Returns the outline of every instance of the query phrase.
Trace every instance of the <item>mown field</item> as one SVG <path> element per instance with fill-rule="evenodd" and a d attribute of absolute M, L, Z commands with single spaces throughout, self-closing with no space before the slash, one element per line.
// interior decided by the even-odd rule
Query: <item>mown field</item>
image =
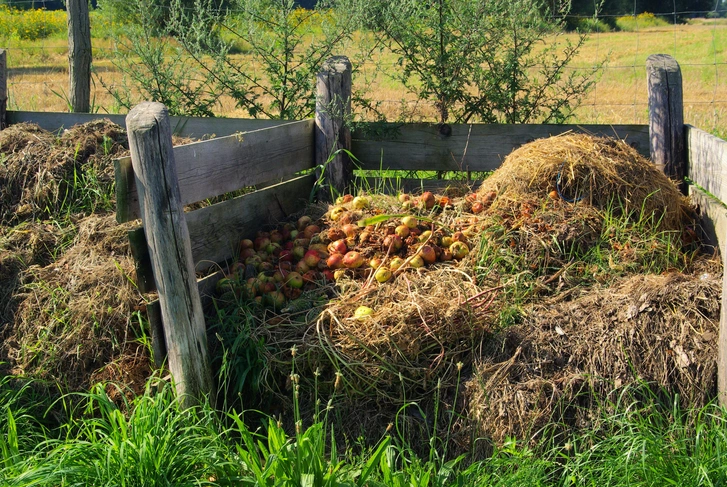
<path fill-rule="evenodd" d="M 366 244 L 360 233 L 348 244 L 373 252 L 376 233 L 394 233 L 402 212 L 412 213 L 441 249 L 460 227 L 470 253 L 460 260 L 407 269 L 396 279 L 371 288 L 372 279 L 351 272 L 338 283 L 310 283 L 294 310 L 266 305 L 263 297 L 223 289 L 206 313 L 208 336 L 218 389 L 215 401 L 203 399 L 198 407 L 182 409 L 167 371 L 155 367 L 146 307 L 153 297 L 138 292 L 126 233 L 132 226 L 115 224 L 113 159 L 129 153 L 125 130 L 104 122 L 93 122 L 58 135 L 21 125 L 0 132 L 0 486 L 92 485 L 421 486 L 727 485 L 727 411 L 716 403 L 716 353 L 723 268 L 713 249 L 699 245 L 692 209 L 667 180 L 627 145 L 573 136 L 538 141 L 519 152 L 476 193 L 439 197 L 433 210 L 411 195 L 398 199 L 360 187 L 352 192 L 367 196 L 382 226 L 373 228 Z M 646 123 L 645 58 L 653 52 L 673 53 L 683 66 L 686 121 L 723 136 L 727 133 L 727 22 L 695 21 L 687 25 L 642 27 L 636 31 L 593 34 L 573 68 L 589 67 L 608 56 L 608 65 L 572 121 L 579 123 Z M 26 30 L 0 40 L 8 49 L 10 110 L 65 110 L 66 54 L 63 15 L 35 13 Z M 384 74 L 395 60 L 385 52 L 361 72 L 390 119 L 399 118 L 401 101 L 416 108 L 409 116 L 434 121 L 433 108 L 415 100 Z M 121 76 L 111 64 L 112 25 L 94 13 L 95 111 L 117 111 L 98 79 L 113 82 Z M 324 228 L 318 239 L 345 231 L 324 204 L 300 210 Z M 565 155 L 579 154 L 588 164 L 573 164 L 554 189 L 551 175 L 563 173 Z M 576 205 L 583 178 L 594 183 L 589 200 Z M 223 99 L 217 113 L 221 116 L 246 116 Z M 363 303 L 376 315 L 376 324 L 354 314 Z M 268 231 L 296 227 L 298 214 Z M 36 39 L 49 24 L 55 26 L 46 38 Z M 0 31 L 13 29 L 0 16 Z"/>
<path fill-rule="evenodd" d="M 604 67 L 594 86 L 572 118 L 572 123 L 647 123 L 648 117 L 645 72 L 645 60 L 650 54 L 665 53 L 674 56 L 681 65 L 684 83 L 685 122 L 720 135 L 727 133 L 727 36 L 727 21 L 716 19 L 694 19 L 688 23 L 675 25 L 646 23 L 633 25 L 631 31 L 593 33 L 569 69 L 587 69 L 605 60 Z M 67 111 L 67 42 L 65 38 L 63 12 L 47 13 L 57 25 L 48 37 L 22 40 L 18 35 L 3 37 L 0 24 L 0 45 L 8 49 L 9 81 L 9 110 Z M 403 103 L 411 112 L 410 117 L 416 119 L 435 120 L 434 109 L 405 91 L 399 83 L 387 76 L 387 70 L 396 69 L 396 57 L 385 52 L 376 54 L 358 66 L 360 70 L 353 84 L 366 86 L 366 96 L 381 104 L 382 112 L 392 121 L 401 115 Z M 95 112 L 119 112 L 101 81 L 110 87 L 120 81 L 121 75 L 110 61 L 114 44 L 111 35 L 115 27 L 102 16 L 96 14 L 93 18 L 94 80 L 92 99 Z M 215 110 L 217 116 L 247 118 L 248 114 L 236 106 L 231 98 L 223 97 Z M 341 53 L 350 56 L 355 64 L 358 60 L 360 38 L 354 38 Z M 255 64 L 243 54 L 237 54 L 240 64 L 256 70 Z M 559 43 L 573 35 L 566 35 L 555 39 Z"/>

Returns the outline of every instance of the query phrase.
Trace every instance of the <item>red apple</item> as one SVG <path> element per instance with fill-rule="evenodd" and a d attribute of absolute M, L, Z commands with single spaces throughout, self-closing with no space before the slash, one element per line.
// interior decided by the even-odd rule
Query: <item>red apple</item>
<path fill-rule="evenodd" d="M 431 264 L 435 263 L 437 259 L 435 249 L 429 245 L 423 245 L 419 250 L 419 254 L 423 260 L 427 264 Z"/>
<path fill-rule="evenodd" d="M 388 235 L 384 240 L 383 245 L 385 251 L 394 252 L 400 250 L 403 245 L 403 241 L 399 235 L 394 234 L 392 235 Z"/>
<path fill-rule="evenodd" d="M 336 253 L 345 254 L 348 250 L 346 242 L 344 239 L 340 239 L 330 243 L 327 248 L 330 254 Z"/>
<path fill-rule="evenodd" d="M 328 267 L 335 270 L 344 267 L 343 262 L 343 253 L 331 253 L 328 258 L 326 263 Z"/>
<path fill-rule="evenodd" d="M 313 268 L 317 266 L 321 258 L 317 250 L 308 250 L 304 255 L 303 260 L 308 267 Z"/>
<path fill-rule="evenodd" d="M 348 268 L 357 268 L 363 265 L 364 261 L 363 257 L 359 252 L 353 251 L 348 251 L 344 256 L 342 261 L 344 266 Z"/>

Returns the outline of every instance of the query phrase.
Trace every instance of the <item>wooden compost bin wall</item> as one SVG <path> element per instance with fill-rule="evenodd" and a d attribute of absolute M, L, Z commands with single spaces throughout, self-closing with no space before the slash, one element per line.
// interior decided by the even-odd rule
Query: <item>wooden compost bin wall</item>
<path fill-rule="evenodd" d="M 722 257 L 723 269 L 723 283 L 719 332 L 718 375 L 718 387 L 720 403 L 727 406 L 727 275 L 724 271 L 727 267 L 727 207 L 725 203 L 727 199 L 727 142 L 687 124 L 684 128 L 685 136 L 686 170 L 687 177 L 692 183 L 688 189 L 693 202 L 698 205 L 703 227 L 708 243 L 718 248 Z"/>

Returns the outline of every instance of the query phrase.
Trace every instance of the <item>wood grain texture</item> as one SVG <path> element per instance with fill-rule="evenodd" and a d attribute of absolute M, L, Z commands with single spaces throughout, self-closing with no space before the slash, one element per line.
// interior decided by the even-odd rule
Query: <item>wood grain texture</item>
<path fill-rule="evenodd" d="M 73 112 L 79 112 L 86 113 L 90 111 L 91 75 L 92 50 L 88 0 L 66 0 L 68 33 L 69 81 L 69 100 Z"/>
<path fill-rule="evenodd" d="M 401 125 L 391 124 L 375 126 L 371 123 L 370 128 L 376 127 L 378 135 L 364 135 L 361 131 L 352 134 L 352 153 L 361 163 L 359 169 L 376 170 L 482 171 L 491 171 L 497 168 L 508 154 L 525 143 L 538 139 L 571 131 L 590 133 L 594 135 L 623 138 L 645 156 L 649 155 L 648 125 L 529 125 L 465 124 L 451 125 L 451 136 L 442 136 L 434 124 L 413 124 Z"/>
<path fill-rule="evenodd" d="M 177 392 L 183 404 L 190 405 L 197 403 L 204 395 L 213 395 L 214 388 L 207 346 L 206 330 L 193 262 L 189 235 L 178 185 L 177 171 L 172 148 L 171 130 L 166 109 L 163 104 L 146 102 L 134 108 L 127 117 L 128 136 L 143 218 L 145 233 L 159 297 L 170 370 L 175 380 Z"/>
<path fill-rule="evenodd" d="M 649 111 L 650 143 L 650 155 L 652 162 L 671 178 L 682 183 L 686 172 L 684 150 L 682 76 L 679 65 L 673 57 L 663 54 L 657 54 L 648 56 L 646 64 Z"/>
<path fill-rule="evenodd" d="M 323 175 L 324 185 L 320 189 L 318 197 L 322 201 L 332 200 L 332 194 L 344 194 L 351 185 L 353 174 L 353 165 L 349 156 L 341 150 L 351 151 L 351 133 L 347 123 L 351 111 L 352 69 L 350 61 L 344 56 L 334 56 L 324 62 L 317 76 L 317 92 L 315 116 L 315 164 L 318 168 L 317 173 L 319 178 Z"/>
<path fill-rule="evenodd" d="M 314 174 L 295 178 L 237 198 L 189 212 L 185 215 L 190 236 L 190 243 L 196 272 L 207 272 L 210 268 L 236 258 L 239 250 L 238 245 L 243 238 L 249 238 L 258 230 L 267 225 L 276 223 L 301 210 L 307 203 L 315 182 Z M 150 292 L 156 289 L 153 277 L 153 270 L 143 228 L 139 228 L 129 232 L 130 244 L 136 267 L 137 284 L 141 292 Z"/>
<path fill-rule="evenodd" d="M 689 186 L 689 193 L 693 202 L 698 205 L 702 219 L 702 225 L 709 243 L 719 248 L 723 263 L 723 268 L 727 268 L 727 207 L 722 203 L 694 186 Z M 723 278 L 719 331 L 718 354 L 717 360 L 718 370 L 718 385 L 719 401 L 722 406 L 727 406 L 727 273 Z"/>
<path fill-rule="evenodd" d="M 127 234 L 129 240 L 130 248 L 134 261 L 136 272 L 136 283 L 138 288 L 141 293 L 147 293 L 156 290 L 156 285 L 154 279 L 153 268 L 148 246 L 143 226 L 130 230 Z"/>
<path fill-rule="evenodd" d="M 179 180 L 179 187 L 183 206 L 260 183 L 288 178 L 295 173 L 313 167 L 313 120 L 305 120 L 236 135 L 178 146 L 173 149 Z M 134 179 L 129 173 L 129 162 L 122 159 L 116 162 L 117 221 L 122 222 L 137 218 L 140 214 L 139 201 Z"/>
<path fill-rule="evenodd" d="M 4 129 L 8 124 L 6 107 L 7 109 L 7 100 L 8 96 L 7 89 L 7 54 L 4 49 L 0 49 L 0 130 Z"/>
<path fill-rule="evenodd" d="M 727 202 L 727 142 L 704 131 L 688 125 L 685 127 L 687 171 L 687 176 L 696 184 L 714 195 L 723 202 Z"/>
<path fill-rule="evenodd" d="M 278 120 L 188 117 L 171 116 L 170 122 L 173 133 L 178 136 L 195 138 L 197 139 L 219 137 L 281 125 L 289 122 Z M 50 112 L 8 111 L 8 123 L 12 124 L 25 122 L 38 124 L 43 129 L 54 132 L 68 128 L 75 125 L 101 119 L 106 119 L 125 128 L 126 124 L 126 115 L 78 113 Z"/>
<path fill-rule="evenodd" d="M 315 175 L 307 175 L 220 203 L 188 213 L 187 217 L 190 233 L 192 251 L 197 271 L 202 271 L 211 266 L 236 256 L 239 250 L 238 245 L 243 238 L 248 238 L 264 226 L 278 222 L 301 210 L 307 203 L 315 181 Z"/>
<path fill-rule="evenodd" d="M 150 325 L 152 346 L 154 355 L 153 360 L 156 367 L 160 368 L 165 366 L 167 358 L 167 349 L 164 336 L 164 329 L 161 314 L 161 306 L 158 299 L 149 303 L 146 307 L 148 320 Z M 197 284 L 203 309 L 211 304 L 217 282 L 225 275 L 218 271 L 197 281 Z"/>

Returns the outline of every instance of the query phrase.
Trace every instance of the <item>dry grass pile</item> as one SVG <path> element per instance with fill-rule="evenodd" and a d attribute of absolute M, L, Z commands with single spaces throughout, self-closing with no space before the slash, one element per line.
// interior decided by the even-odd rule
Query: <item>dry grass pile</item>
<path fill-rule="evenodd" d="M 35 217 L 49 218 L 61 212 L 62 208 L 80 197 L 76 193 L 85 190 L 90 178 L 102 188 L 110 187 L 114 179 L 113 165 L 109 164 L 110 158 L 128 149 L 125 130 L 105 119 L 72 127 L 58 136 L 41 129 L 37 125 L 25 123 L 13 125 L 0 132 L 0 210 L 0 224 L 9 224 Z"/>
<path fill-rule="evenodd" d="M 480 291 L 472 276 L 453 265 L 430 269 L 412 269 L 399 275 L 395 281 L 385 286 L 369 286 L 352 281 L 340 283 L 348 289 L 342 297 L 331 302 L 316 322 L 316 333 L 313 338 L 325 351 L 335 370 L 343 370 L 345 384 L 353 394 L 367 393 L 399 400 L 410 398 L 431 396 L 437 386 L 449 387 L 455 384 L 458 375 L 457 362 L 468 362 L 496 320 L 487 305 L 475 307 L 466 301 Z M 371 315 L 356 318 L 356 309 L 363 305 L 373 310 Z M 489 296 L 481 295 L 483 305 Z"/>
<path fill-rule="evenodd" d="M 523 146 L 507 156 L 501 167 L 490 177 L 485 180 L 478 191 L 481 196 L 490 201 L 494 210 L 501 208 L 512 209 L 530 201 L 541 202 L 549 199 L 569 201 L 584 207 L 590 206 L 602 210 L 612 207 L 629 216 L 654 215 L 654 222 L 661 230 L 681 230 L 692 212 L 686 198 L 679 192 L 674 183 L 624 141 L 610 138 L 570 133 L 539 140 Z"/>
<path fill-rule="evenodd" d="M 15 373 L 61 381 L 73 391 L 88 386 L 92 374 L 123 356 L 140 355 L 141 344 L 133 334 L 133 314 L 141 303 L 141 298 L 130 279 L 134 269 L 126 240 L 127 227 L 116 224 L 113 215 L 93 216 L 78 221 L 78 232 L 72 244 L 59 259 L 45 266 L 32 266 L 24 271 L 24 283 L 16 295 L 18 302 L 14 326 L 4 345 L 3 354 L 12 359 Z"/>
<path fill-rule="evenodd" d="M 299 313 L 272 315 L 269 309 L 252 329 L 253 341 L 266 343 L 269 361 L 283 379 L 290 373 L 293 361 L 301 378 L 309 377 L 319 392 L 345 391 L 353 410 L 364 408 L 385 424 L 392 421 L 402 405 L 413 400 L 430 422 L 440 400 L 439 411 L 454 410 L 464 419 L 465 409 L 454 401 L 463 375 L 474 374 L 468 386 L 468 407 L 482 434 L 498 443 L 508 437 L 533 438 L 550 419 L 575 427 L 584 427 L 612 389 L 643 379 L 678 394 L 692 405 L 705 403 L 714 391 L 704 385 L 714 380 L 714 330 L 720 291 L 718 262 L 703 272 L 681 273 L 695 256 L 684 225 L 693 224 L 691 208 L 674 184 L 623 142 L 569 134 L 533 142 L 513 152 L 477 193 L 460 198 L 435 197 L 439 205 L 427 211 L 416 197 L 410 206 L 396 198 L 374 196 L 368 209 L 343 212 L 332 222 L 333 206 L 319 222 L 323 244 L 340 237 L 344 225 L 367 219 L 368 227 L 346 242 L 368 260 L 386 253 L 382 243 L 400 222 L 402 214 L 413 213 L 433 231 L 428 243 L 443 252 L 445 238 L 461 231 L 471 248 L 468 257 L 415 268 L 405 266 L 390 282 L 377 283 L 366 265 L 339 278 L 323 294 L 324 299 Z M 407 238 L 396 256 L 406 260 L 418 252 L 416 239 Z M 368 316 L 356 316 L 361 306 L 372 309 Z M 276 394 L 289 394 L 278 379 Z M 467 421 L 456 420 L 454 427 L 461 428 Z M 295 346 L 297 356 L 294 361 L 289 351 Z"/>
<path fill-rule="evenodd" d="M 22 271 L 31 266 L 45 266 L 51 262 L 58 246 L 68 232 L 53 225 L 34 222 L 24 222 L 14 227 L 0 227 L 0 333 L 8 323 L 12 322 L 17 301 L 14 296 L 22 282 Z"/>
<path fill-rule="evenodd" d="M 560 423 L 563 428 L 597 428 L 600 413 L 608 410 L 626 388 L 641 383 L 679 395 L 683 406 L 699 408 L 715 397 L 717 343 L 722 273 L 719 261 L 706 259 L 697 263 L 690 273 L 673 272 L 661 275 L 638 275 L 626 278 L 609 288 L 594 289 L 569 302 L 556 297 L 531 306 L 523 323 L 502 331 L 489 346 L 491 353 L 481 360 L 467 386 L 470 415 L 475 421 L 481 434 L 499 444 L 511 436 L 536 442 L 544 433 L 544 426 Z"/>

